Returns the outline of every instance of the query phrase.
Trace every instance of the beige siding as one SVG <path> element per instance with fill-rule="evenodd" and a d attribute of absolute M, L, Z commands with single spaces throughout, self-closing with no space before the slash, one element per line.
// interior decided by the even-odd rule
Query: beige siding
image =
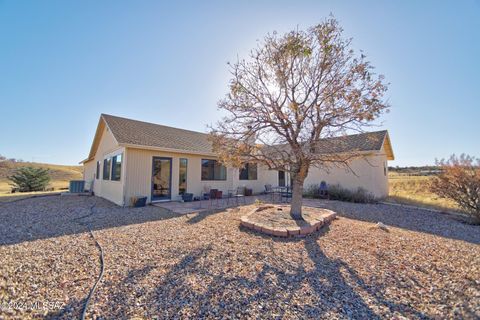
<path fill-rule="evenodd" d="M 94 175 L 96 174 L 96 165 L 97 161 L 100 161 L 100 174 L 98 178 L 93 180 L 91 174 L 88 176 L 93 183 L 93 190 L 97 196 L 99 196 L 111 201 L 119 205 L 124 205 L 124 196 L 123 192 L 124 190 L 123 186 L 125 178 L 125 155 L 123 159 L 121 177 L 120 181 L 103 180 L 103 161 L 104 159 L 124 152 L 124 148 L 119 146 L 110 131 L 105 127 L 103 130 L 99 145 L 93 161 L 89 161 L 88 164 L 92 163 Z M 90 172 L 90 165 L 88 165 L 88 172 Z"/>
<path fill-rule="evenodd" d="M 364 188 L 378 198 L 385 198 L 388 194 L 388 171 L 386 175 L 383 167 L 387 166 L 387 156 L 383 153 L 378 153 L 378 154 L 356 159 L 350 162 L 350 168 L 356 173 L 354 174 L 347 168 L 334 167 L 329 169 L 328 171 L 314 167 L 311 168 L 307 177 L 304 183 L 304 187 L 307 188 L 313 184 L 319 184 L 322 180 L 326 181 L 328 185 L 334 185 L 338 184 L 344 188 L 355 190 L 359 187 Z"/>
<path fill-rule="evenodd" d="M 85 189 L 87 190 L 91 190 L 93 181 L 94 181 L 96 168 L 96 162 L 92 160 L 83 164 L 83 179 L 85 182 Z"/>
<path fill-rule="evenodd" d="M 259 168 L 258 173 L 258 179 L 254 181 L 239 181 L 238 176 L 238 169 L 231 168 L 227 168 L 227 179 L 224 181 L 201 181 L 201 159 L 215 159 L 211 157 L 190 154 L 174 153 L 128 148 L 126 153 L 127 163 L 127 175 L 125 195 L 126 195 L 126 204 L 129 204 L 131 197 L 138 196 L 147 196 L 149 203 L 151 194 L 152 164 L 153 157 L 165 157 L 172 158 L 172 200 L 179 200 L 179 159 L 184 158 L 188 159 L 187 175 L 187 192 L 192 193 L 196 196 L 200 196 L 203 192 L 205 188 L 215 188 L 224 191 L 225 193 L 229 190 L 235 189 L 239 186 L 245 186 L 253 189 L 255 193 L 262 192 L 266 183 L 276 184 L 277 174 L 275 171 L 269 171 L 263 168 Z"/>
<path fill-rule="evenodd" d="M 278 171 L 270 170 L 263 166 L 257 166 L 257 180 L 239 180 L 239 170 L 237 169 L 234 170 L 235 174 L 234 175 L 234 182 L 235 186 L 241 186 L 252 189 L 254 193 L 262 193 L 265 189 L 265 185 L 268 184 L 274 186 L 278 185 Z"/>

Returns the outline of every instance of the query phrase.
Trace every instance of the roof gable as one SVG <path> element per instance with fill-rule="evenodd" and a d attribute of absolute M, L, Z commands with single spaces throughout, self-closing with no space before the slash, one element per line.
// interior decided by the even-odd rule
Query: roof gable
<path fill-rule="evenodd" d="M 90 150 L 88 158 L 80 162 L 80 164 L 85 163 L 94 159 L 96 153 L 102 139 L 104 130 L 106 129 L 110 131 L 111 132 L 102 116 L 101 116 L 99 120 L 95 134 Z M 112 133 L 111 135 L 118 145 L 118 141 L 116 139 L 115 135 Z"/>
<path fill-rule="evenodd" d="M 383 130 L 381 131 L 369 132 L 342 136 L 323 139 L 318 142 L 316 150 L 319 153 L 323 153 L 327 154 L 336 153 L 358 152 L 381 151 L 384 147 L 388 160 L 393 160 L 394 158 L 393 151 L 391 147 L 389 135 L 387 130 Z"/>

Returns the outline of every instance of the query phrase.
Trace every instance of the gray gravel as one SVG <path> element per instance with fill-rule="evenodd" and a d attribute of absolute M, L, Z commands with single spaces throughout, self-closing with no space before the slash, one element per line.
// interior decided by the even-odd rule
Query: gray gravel
<path fill-rule="evenodd" d="M 239 227 L 239 219 L 249 208 L 199 214 L 177 215 L 157 207 L 121 208 L 96 197 L 50 197 L 26 200 L 10 204 L 0 204 L 0 287 L 0 319 L 40 317 L 70 319 L 79 315 L 85 299 L 99 272 L 99 252 L 86 230 L 91 227 L 105 254 L 105 275 L 96 292 L 87 314 L 87 318 L 122 319 L 134 317 L 183 318 L 360 318 L 476 318 L 480 317 L 480 227 L 468 225 L 446 215 L 385 205 L 368 205 L 323 201 L 305 201 L 309 205 L 329 208 L 338 212 L 340 217 L 319 233 L 302 239 L 280 239 L 259 234 Z M 41 311 L 26 303 L 37 302 L 45 304 Z M 375 226 L 379 221 L 388 226 L 386 231 Z M 90 209 L 95 203 L 93 214 L 89 215 Z"/>

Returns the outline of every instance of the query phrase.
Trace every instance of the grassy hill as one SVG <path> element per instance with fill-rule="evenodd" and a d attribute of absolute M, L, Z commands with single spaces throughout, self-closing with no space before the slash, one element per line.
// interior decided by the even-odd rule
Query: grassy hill
<path fill-rule="evenodd" d="M 0 161 L 0 195 L 10 193 L 11 187 L 9 184 L 8 176 L 12 175 L 17 168 L 25 166 L 40 167 L 49 169 L 51 178 L 50 187 L 52 187 L 56 190 L 64 188 L 68 188 L 68 182 L 71 180 L 82 179 L 83 166 L 70 166 L 49 164 L 28 162 Z"/>

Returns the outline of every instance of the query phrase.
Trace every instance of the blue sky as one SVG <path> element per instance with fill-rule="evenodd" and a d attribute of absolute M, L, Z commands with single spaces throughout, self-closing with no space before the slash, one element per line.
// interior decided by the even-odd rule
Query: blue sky
<path fill-rule="evenodd" d="M 341 23 L 346 36 L 354 38 L 354 48 L 363 49 L 378 72 L 384 74 L 391 84 L 388 96 L 392 111 L 382 118 L 382 128 L 389 129 L 397 161 L 390 165 L 420 165 L 433 163 L 435 159 L 462 152 L 480 157 L 480 0 L 450 1 L 247 1 L 171 1 L 30 1 L 0 0 L 0 154 L 30 161 L 64 164 L 75 164 L 87 156 L 100 113 L 106 113 L 204 132 L 207 125 L 220 119 L 215 103 L 226 94 L 229 75 L 226 63 L 245 56 L 265 34 L 272 31 L 285 32 L 297 27 L 306 28 L 320 22 L 332 12 Z"/>

